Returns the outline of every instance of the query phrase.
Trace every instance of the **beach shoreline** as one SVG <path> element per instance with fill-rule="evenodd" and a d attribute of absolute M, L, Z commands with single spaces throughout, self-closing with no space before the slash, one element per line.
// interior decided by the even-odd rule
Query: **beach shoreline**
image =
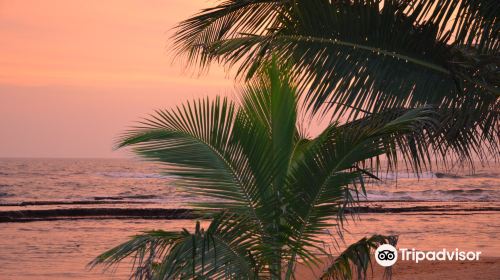
<path fill-rule="evenodd" d="M 163 204 L 134 201 L 117 202 L 111 201 L 34 201 L 27 203 L 0 203 L 0 223 L 13 222 L 22 222 L 91 219 L 165 219 L 169 220 L 182 219 L 196 219 L 203 218 L 206 211 L 202 211 L 187 207 L 165 208 Z M 344 211 L 355 216 L 363 214 L 391 214 L 414 215 L 472 215 L 494 213 L 500 213 L 500 203 L 487 201 L 475 202 L 413 201 L 383 202 L 386 204 L 368 201 L 353 207 L 347 207 Z"/>

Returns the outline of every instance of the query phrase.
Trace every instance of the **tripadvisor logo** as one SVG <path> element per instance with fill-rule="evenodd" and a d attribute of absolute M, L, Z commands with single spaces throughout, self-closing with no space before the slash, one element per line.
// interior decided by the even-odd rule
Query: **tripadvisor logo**
<path fill-rule="evenodd" d="M 398 253 L 395 247 L 389 244 L 382 244 L 384 245 L 379 246 L 375 252 L 375 256 L 376 262 L 380 265 L 384 267 L 388 267 L 391 266 L 396 263 L 396 262 L 398 258 Z"/>
<path fill-rule="evenodd" d="M 399 251 L 393 246 L 389 244 L 380 245 L 375 252 L 375 259 L 378 264 L 384 267 L 388 267 L 394 265 L 398 259 L 398 254 L 402 261 L 413 261 L 417 263 L 424 260 L 433 261 L 478 261 L 482 252 L 478 251 L 462 251 L 457 248 L 451 251 L 444 249 L 437 251 L 421 251 L 414 249 L 400 248 Z"/>

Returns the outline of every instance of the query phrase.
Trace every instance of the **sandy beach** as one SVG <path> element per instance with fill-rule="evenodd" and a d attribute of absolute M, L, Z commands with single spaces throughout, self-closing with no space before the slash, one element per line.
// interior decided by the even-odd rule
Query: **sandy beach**
<path fill-rule="evenodd" d="M 455 279 L 467 280 L 471 279 L 492 280 L 496 280 L 500 279 L 500 258 L 496 257 L 486 257 L 474 262 L 449 261 L 437 262 L 425 261 L 417 263 L 406 261 L 400 261 L 393 266 L 393 275 L 392 279 L 397 280 L 409 280 L 432 279 L 450 280 Z M 297 267 L 297 279 L 308 280 L 318 280 L 321 273 L 321 268 L 313 271 L 304 266 Z M 383 268 L 374 263 L 372 267 L 373 271 L 369 273 L 368 279 L 383 279 L 384 272 Z"/>
<path fill-rule="evenodd" d="M 89 271 L 86 266 L 98 253 L 127 240 L 131 235 L 153 229 L 180 230 L 184 228 L 193 229 L 193 220 L 109 219 L 80 219 L 28 222 L 2 223 L 0 233 L 0 247 L 3 251 L 0 255 L 0 275 L 2 280 L 27 280 L 50 279 L 54 280 L 77 279 L 84 280 L 107 279 L 111 280 L 126 279 L 130 276 L 130 263 L 124 263 L 113 273 L 109 271 L 103 273 L 102 267 Z M 354 224 L 349 224 L 346 244 L 350 244 L 365 236 L 377 233 L 387 234 L 391 233 L 400 235 L 398 243 L 401 248 L 417 248 L 423 250 L 430 250 L 438 248 L 453 248 L 457 246 L 464 250 L 481 250 L 483 254 L 478 262 L 422 262 L 417 264 L 399 260 L 394 267 L 394 279 L 500 279 L 500 248 L 494 237 L 497 236 L 500 218 L 498 213 L 483 213 L 472 215 L 430 215 L 423 213 L 411 215 L 374 213 L 362 215 L 361 220 Z M 297 279 L 317 279 L 322 269 L 312 272 L 305 267 L 299 267 Z M 374 273 L 372 279 L 382 279 L 383 271 L 379 265 L 373 262 Z M 464 236 L 470 236 L 475 233 L 475 239 L 464 241 Z M 20 265 L 24 270 L 19 270 Z"/>

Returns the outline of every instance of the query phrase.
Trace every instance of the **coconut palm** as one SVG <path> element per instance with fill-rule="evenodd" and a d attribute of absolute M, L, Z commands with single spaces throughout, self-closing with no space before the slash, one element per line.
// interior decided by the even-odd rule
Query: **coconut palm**
<path fill-rule="evenodd" d="M 462 159 L 471 159 L 473 153 L 482 156 L 485 150 L 490 155 L 498 155 L 500 112 L 499 66 L 500 60 L 500 1 L 496 0 L 263 0 L 225 0 L 180 23 L 175 34 L 175 46 L 179 53 L 187 55 L 188 61 L 196 65 L 207 66 L 213 61 L 238 66 L 238 75 L 249 77 L 274 55 L 294 63 L 291 72 L 301 90 L 307 91 L 307 106 L 314 111 L 329 112 L 336 121 L 341 117 L 351 120 L 367 114 L 394 109 L 432 105 L 440 109 L 441 135 L 454 143 L 455 150 Z M 435 152 L 450 158 L 449 151 L 436 148 Z"/>
<path fill-rule="evenodd" d="M 286 71 L 280 71 L 275 63 L 242 89 L 242 98 L 236 103 L 225 98 L 203 99 L 187 103 L 174 109 L 161 110 L 126 133 L 119 143 L 119 147 L 131 147 L 141 157 L 165 164 L 165 173 L 175 179 L 177 186 L 194 195 L 210 199 L 192 203 L 193 208 L 202 210 L 210 224 L 205 230 L 198 222 L 193 231 L 184 230 L 177 232 L 157 230 L 143 233 L 99 256 L 92 264 L 116 264 L 130 257 L 135 261 L 134 279 L 293 279 L 298 261 L 312 266 L 320 264 L 321 256 L 329 253 L 323 241 L 328 230 L 341 234 L 346 215 L 352 214 L 358 201 L 363 197 L 366 181 L 377 179 L 377 172 L 381 164 L 379 157 L 386 157 L 390 169 L 400 156 L 416 166 L 428 160 L 420 152 L 428 143 L 428 134 L 437 129 L 434 112 L 429 108 L 394 111 L 371 115 L 345 124 L 331 123 L 315 137 L 307 137 L 308 118 L 301 118 L 297 90 Z M 370 267 L 370 252 L 381 243 L 395 243 L 395 237 L 377 235 L 360 240 L 336 256 L 324 273 L 323 279 L 350 279 L 358 274 L 362 278 Z"/>

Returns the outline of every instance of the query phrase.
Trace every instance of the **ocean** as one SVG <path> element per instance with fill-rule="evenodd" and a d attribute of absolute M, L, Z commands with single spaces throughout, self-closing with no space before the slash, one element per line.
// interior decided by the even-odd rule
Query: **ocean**
<path fill-rule="evenodd" d="M 145 217 L 136 213 L 138 209 L 146 209 L 154 214 L 167 209 L 188 208 L 187 203 L 201 200 L 184 192 L 175 186 L 175 180 L 161 174 L 162 165 L 130 159 L 0 159 L 0 279 L 126 279 L 130 271 L 126 263 L 115 271 L 88 270 L 85 265 L 99 253 L 126 240 L 130 236 L 145 230 L 156 229 L 172 230 L 193 227 L 193 221 L 186 219 L 166 219 L 162 217 Z M 360 215 L 346 223 L 345 244 L 376 233 L 399 235 L 399 245 L 425 250 L 446 248 L 482 251 L 484 256 L 500 256 L 500 246 L 497 241 L 500 231 L 500 167 L 497 163 L 484 166 L 477 164 L 474 171 L 457 169 L 435 172 L 426 172 L 418 176 L 402 168 L 396 172 L 380 174 L 383 181 L 367 185 L 367 196 L 359 209 Z"/>

